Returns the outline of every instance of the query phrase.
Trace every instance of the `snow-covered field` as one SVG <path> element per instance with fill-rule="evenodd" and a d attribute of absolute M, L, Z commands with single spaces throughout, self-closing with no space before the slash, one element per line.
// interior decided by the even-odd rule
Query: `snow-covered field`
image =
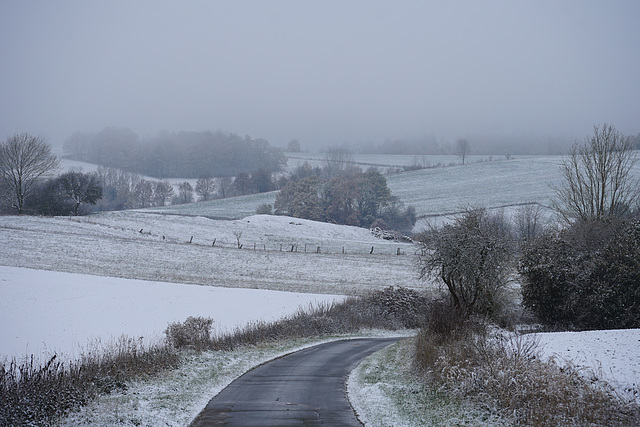
<path fill-rule="evenodd" d="M 124 211 L 74 218 L 0 217 L 0 238 L 4 244 L 0 250 L 0 265 L 106 276 L 188 284 L 332 294 L 356 294 L 393 285 L 424 289 L 425 283 L 418 281 L 415 267 L 416 247 L 410 244 L 390 242 L 376 238 L 368 230 L 276 216 L 255 216 L 235 221 Z M 243 249 L 238 249 L 236 236 L 240 232 Z M 399 248 L 402 255 L 396 255 Z"/>
<path fill-rule="evenodd" d="M 72 358 L 109 344 L 123 335 L 137 339 L 142 337 L 145 344 L 161 340 L 168 323 L 184 321 L 189 315 L 214 318 L 213 333 L 222 333 L 256 320 L 272 321 L 293 313 L 300 307 L 328 303 L 345 298 L 341 296 L 248 289 L 237 289 L 125 279 L 0 266 L 0 325 L 0 355 L 13 356 L 19 359 L 33 353 L 42 360 L 54 353 Z"/>
<path fill-rule="evenodd" d="M 587 377 L 596 378 L 605 381 L 617 391 L 622 397 L 640 404 L 640 329 L 624 330 L 592 331 L 574 332 L 544 333 L 537 334 L 541 350 L 544 357 L 553 359 L 560 365 L 570 365 L 579 370 Z"/>
<path fill-rule="evenodd" d="M 394 285 L 424 289 L 427 285 L 416 278 L 414 245 L 377 239 L 368 230 L 290 218 L 259 215 L 235 221 L 124 211 L 105 213 L 78 218 L 0 217 L 0 284 L 3 297 L 0 303 L 0 354 L 18 356 L 43 350 L 77 353 L 93 339 L 106 340 L 124 334 L 134 337 L 154 337 L 163 332 L 169 322 L 182 321 L 192 314 L 213 317 L 217 328 L 240 326 L 250 321 L 271 319 L 291 312 L 314 301 L 332 301 L 339 295 L 357 294 Z M 241 236 L 242 249 L 237 249 L 237 236 Z M 35 270 L 48 270 L 75 274 L 49 273 Z"/>

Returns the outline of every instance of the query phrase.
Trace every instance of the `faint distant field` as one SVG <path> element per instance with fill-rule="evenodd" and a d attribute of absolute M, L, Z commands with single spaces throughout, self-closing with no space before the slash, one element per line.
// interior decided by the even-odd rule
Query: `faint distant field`
<path fill-rule="evenodd" d="M 453 155 L 394 155 L 372 154 L 352 154 L 353 163 L 365 169 L 368 167 L 379 167 L 384 174 L 386 169 L 393 169 L 416 165 L 427 167 L 445 166 L 457 164 L 461 164 L 461 157 Z M 326 163 L 326 153 L 287 153 L 288 160 L 287 165 L 287 171 L 291 171 L 306 162 L 314 167 L 316 166 L 323 167 Z M 472 163 L 486 160 L 490 156 L 468 156 L 465 162 Z"/>
<path fill-rule="evenodd" d="M 466 165 L 459 164 L 443 167 L 433 167 L 407 172 L 386 175 L 388 185 L 393 195 L 397 196 L 407 205 L 415 206 L 419 217 L 439 216 L 461 211 L 467 207 L 483 206 L 493 208 L 536 202 L 542 205 L 549 205 L 554 193 L 551 185 L 561 181 L 559 166 L 562 158 L 558 156 L 528 156 L 508 160 L 504 159 L 489 161 L 487 157 L 478 157 Z M 220 218 L 237 219 L 253 214 L 260 204 L 274 204 L 277 192 L 266 193 L 169 207 L 150 209 L 158 212 L 188 215 L 198 215 Z M 382 167 L 389 165 L 412 165 L 416 156 L 393 156 L 357 155 L 353 157 L 359 165 L 367 164 Z M 458 159 L 454 156 L 430 156 L 428 161 L 432 164 L 443 164 Z M 317 155 L 319 164 L 322 162 L 321 155 Z"/>

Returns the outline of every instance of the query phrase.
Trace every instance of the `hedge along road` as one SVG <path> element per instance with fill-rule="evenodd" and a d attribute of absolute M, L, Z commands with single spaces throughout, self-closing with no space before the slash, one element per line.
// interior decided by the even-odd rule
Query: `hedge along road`
<path fill-rule="evenodd" d="M 257 367 L 240 377 L 214 397 L 192 423 L 191 427 L 226 425 L 231 426 L 302 426 L 323 424 L 333 426 L 362 426 L 348 400 L 346 394 L 346 378 L 362 359 L 400 339 L 396 338 L 374 339 L 376 338 L 334 341 L 308 348 L 271 361 Z"/>

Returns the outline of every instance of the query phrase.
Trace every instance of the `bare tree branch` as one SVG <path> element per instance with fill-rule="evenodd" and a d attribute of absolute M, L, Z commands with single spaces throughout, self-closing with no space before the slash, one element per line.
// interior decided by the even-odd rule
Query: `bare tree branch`
<path fill-rule="evenodd" d="M 561 169 L 564 180 L 563 184 L 555 188 L 557 195 L 554 207 L 566 221 L 579 220 L 584 221 L 623 217 L 633 209 L 640 199 L 640 182 L 633 179 L 630 173 L 637 160 L 630 138 L 622 136 L 610 123 L 594 127 L 594 134 L 581 145 L 575 144 L 571 149 L 568 156 L 563 162 Z"/>
<path fill-rule="evenodd" d="M 51 153 L 50 146 L 46 144 L 42 138 L 25 133 L 20 133 L 9 137 L 4 143 L 0 144 L 0 179 L 4 189 L 2 195 L 6 202 L 20 214 L 23 213 L 25 199 L 31 192 L 35 183 L 42 177 L 58 167 L 59 162 L 56 156 Z"/>

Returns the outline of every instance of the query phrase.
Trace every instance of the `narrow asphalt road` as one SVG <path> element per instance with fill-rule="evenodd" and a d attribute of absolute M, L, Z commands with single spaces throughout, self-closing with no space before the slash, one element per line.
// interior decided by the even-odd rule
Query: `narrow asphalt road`
<path fill-rule="evenodd" d="M 274 360 L 253 369 L 236 380 L 214 397 L 192 423 L 190 427 L 217 426 L 300 426 L 315 425 L 344 426 L 362 426 L 355 414 L 346 396 L 346 378 L 362 359 L 396 341 L 401 338 L 378 338 L 335 341 L 308 348 Z"/>

